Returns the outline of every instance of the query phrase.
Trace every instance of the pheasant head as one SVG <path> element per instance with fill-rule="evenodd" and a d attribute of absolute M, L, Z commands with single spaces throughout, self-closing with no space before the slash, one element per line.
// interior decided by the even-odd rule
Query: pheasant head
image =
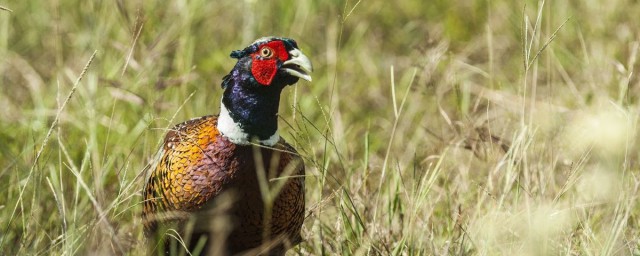
<path fill-rule="evenodd" d="M 267 37 L 259 39 L 242 50 L 233 51 L 230 56 L 238 60 L 234 68 L 224 78 L 222 84 L 223 92 L 218 128 L 222 135 L 234 143 L 244 145 L 250 144 L 254 140 L 261 144 L 271 146 L 278 142 L 279 138 L 277 130 L 277 116 L 281 90 L 288 85 L 294 85 L 300 78 L 311 82 L 312 63 L 300 50 L 294 40 L 286 38 Z"/>

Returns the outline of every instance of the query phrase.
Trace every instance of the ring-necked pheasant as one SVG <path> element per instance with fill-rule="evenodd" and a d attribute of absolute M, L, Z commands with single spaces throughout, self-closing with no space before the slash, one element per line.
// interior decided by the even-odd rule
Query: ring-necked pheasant
<path fill-rule="evenodd" d="M 218 253 L 233 254 L 244 252 L 279 255 L 301 241 L 300 232 L 304 216 L 304 165 L 297 153 L 277 132 L 277 123 L 280 94 L 284 87 L 295 84 L 301 78 L 311 82 L 312 63 L 298 48 L 297 43 L 293 39 L 268 37 L 260 39 L 244 49 L 233 51 L 230 56 L 238 60 L 234 68 L 224 78 L 222 83 L 223 93 L 219 115 L 196 118 L 177 125 L 167 133 L 155 166 L 151 168 L 143 192 L 144 203 L 143 216 L 145 234 L 149 237 L 167 237 L 159 227 L 171 224 L 183 233 L 187 218 L 195 218 L 194 234 L 208 234 L 207 248 L 218 248 Z M 226 212 L 229 221 L 222 221 L 228 233 L 211 233 L 212 226 L 216 226 L 213 209 L 229 198 L 233 198 Z M 195 236 L 191 241 L 198 241 Z"/>

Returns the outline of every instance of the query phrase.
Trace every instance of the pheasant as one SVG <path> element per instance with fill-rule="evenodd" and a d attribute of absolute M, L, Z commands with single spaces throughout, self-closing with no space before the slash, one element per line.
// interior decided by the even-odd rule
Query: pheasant
<path fill-rule="evenodd" d="M 299 49 L 294 39 L 268 37 L 259 39 L 242 50 L 232 51 L 230 57 L 238 59 L 233 69 L 224 77 L 221 85 L 223 92 L 219 114 L 196 118 L 176 125 L 166 135 L 154 166 L 150 170 L 143 191 L 144 206 L 142 214 L 146 236 L 160 238 L 167 244 L 166 235 L 161 227 L 175 227 L 181 235 L 188 237 L 184 228 L 188 219 L 195 220 L 190 243 L 205 241 L 205 254 L 236 254 L 240 253 L 282 255 L 287 249 L 301 242 L 300 230 L 303 223 L 305 206 L 304 189 L 304 163 L 294 148 L 279 136 L 277 127 L 278 109 L 281 91 L 288 85 L 293 85 L 300 79 L 311 81 L 312 66 L 310 61 Z M 216 206 L 224 205 L 226 201 L 230 206 L 222 209 L 225 217 L 216 222 L 217 214 Z M 212 232 L 214 226 L 225 232 Z M 225 228 L 219 228 L 221 222 Z M 218 248 L 217 252 L 210 248 Z"/>

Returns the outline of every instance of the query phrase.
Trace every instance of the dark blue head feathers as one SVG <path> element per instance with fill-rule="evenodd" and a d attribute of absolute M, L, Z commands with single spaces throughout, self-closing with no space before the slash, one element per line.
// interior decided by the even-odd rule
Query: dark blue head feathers
<path fill-rule="evenodd" d="M 265 43 L 275 40 L 280 40 L 284 42 L 287 50 L 292 50 L 290 49 L 298 48 L 297 44 L 295 40 L 289 38 L 277 37 L 264 37 L 255 41 L 250 45 L 242 50 L 233 50 L 230 55 L 231 58 L 240 59 L 258 50 L 259 46 Z"/>
<path fill-rule="evenodd" d="M 235 50 L 231 52 L 230 57 L 237 59 L 240 59 L 248 55 L 253 52 L 255 52 L 258 48 L 258 46 L 254 44 L 251 45 L 242 50 Z"/>

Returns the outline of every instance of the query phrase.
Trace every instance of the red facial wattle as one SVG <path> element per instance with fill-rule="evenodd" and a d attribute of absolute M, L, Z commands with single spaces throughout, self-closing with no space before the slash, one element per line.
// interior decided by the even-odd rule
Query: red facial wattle
<path fill-rule="evenodd" d="M 258 83 L 262 85 L 266 86 L 270 85 L 274 78 L 277 72 L 278 67 L 278 61 L 284 62 L 289 58 L 289 54 L 286 50 L 284 43 L 280 41 L 274 41 L 261 45 L 257 51 L 251 54 L 252 60 L 252 65 L 251 70 L 252 74 Z M 270 50 L 272 54 L 266 57 L 263 55 L 264 51 Z"/>

